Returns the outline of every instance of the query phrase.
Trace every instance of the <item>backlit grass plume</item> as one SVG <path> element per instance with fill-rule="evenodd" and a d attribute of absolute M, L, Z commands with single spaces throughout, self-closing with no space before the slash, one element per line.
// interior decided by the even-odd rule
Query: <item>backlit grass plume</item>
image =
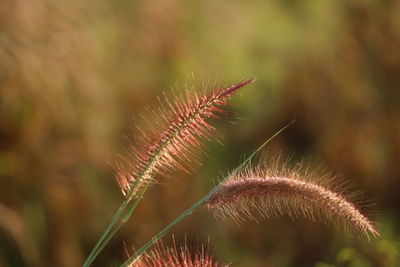
<path fill-rule="evenodd" d="M 153 176 L 158 172 L 164 173 L 171 169 L 182 168 L 184 169 L 193 158 L 194 151 L 202 146 L 203 139 L 210 139 L 215 132 L 215 128 L 206 121 L 207 118 L 218 118 L 223 111 L 221 107 L 227 105 L 229 98 L 239 89 L 253 81 L 253 79 L 247 79 L 228 87 L 216 89 L 207 94 L 200 94 L 188 95 L 185 97 L 175 97 L 174 101 L 166 99 L 164 106 L 154 114 L 155 119 L 151 121 L 152 126 L 150 131 L 138 128 L 138 134 L 135 139 L 135 143 L 132 143 L 129 148 L 129 154 L 122 157 L 122 161 L 116 163 L 117 179 L 123 193 L 129 198 L 137 196 L 140 191 L 153 181 Z"/>
<path fill-rule="evenodd" d="M 258 213 L 265 217 L 276 216 L 287 214 L 293 217 L 300 215 L 313 219 L 331 223 L 342 226 L 348 233 L 359 233 L 369 236 L 379 235 L 372 222 L 341 192 L 337 192 L 331 184 L 334 177 L 323 174 L 319 171 L 312 171 L 301 163 L 294 168 L 289 168 L 275 161 L 270 167 L 265 161 L 255 166 L 247 166 L 243 170 L 224 181 L 206 202 L 209 209 L 218 217 L 232 216 L 234 220 L 240 222 L 247 218 L 254 219 L 254 212 Z"/>
<path fill-rule="evenodd" d="M 217 262 L 209 253 L 208 249 L 206 249 L 202 246 L 198 248 L 193 251 L 186 245 L 177 249 L 175 242 L 174 241 L 173 247 L 165 247 L 161 242 L 157 242 L 154 249 L 146 253 L 139 258 L 136 262 L 132 263 L 129 267 L 166 267 L 164 266 L 173 267 L 228 267 L 231 265 L 224 265 Z"/>

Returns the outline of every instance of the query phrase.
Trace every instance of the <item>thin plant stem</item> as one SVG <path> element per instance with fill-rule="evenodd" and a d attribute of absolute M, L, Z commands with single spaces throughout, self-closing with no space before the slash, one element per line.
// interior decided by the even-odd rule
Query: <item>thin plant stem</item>
<path fill-rule="evenodd" d="M 122 225 L 126 223 L 129 219 L 135 209 L 142 198 L 142 197 L 147 190 L 148 186 L 147 187 L 143 189 L 139 196 L 132 202 L 130 206 L 128 206 L 126 210 L 127 210 L 125 214 L 123 214 L 120 221 L 119 222 L 113 229 L 98 248 L 95 254 L 94 253 L 94 257 L 95 259 L 98 255 L 103 249 L 115 234 L 118 232 Z"/>
<path fill-rule="evenodd" d="M 103 249 L 111 239 L 118 231 L 123 224 L 126 223 L 133 212 L 142 198 L 148 187 L 147 185 L 141 192 L 139 196 L 132 202 L 132 199 L 127 198 L 123 201 L 101 237 L 96 244 L 87 258 L 82 267 L 88 267 L 91 265 L 98 255 Z M 119 223 L 115 226 L 118 221 L 120 219 Z M 125 210 L 127 213 L 123 214 Z"/>
<path fill-rule="evenodd" d="M 113 227 L 124 211 L 129 203 L 129 199 L 125 199 L 121 204 L 108 225 L 106 229 L 86 259 L 86 260 L 82 266 L 84 267 L 88 267 L 91 265 L 98 254 L 97 250 L 102 244 L 105 239 L 112 229 Z"/>
<path fill-rule="evenodd" d="M 294 120 L 279 130 L 269 138 L 260 146 L 236 168 L 234 170 L 229 176 L 227 176 L 216 186 L 195 203 L 169 224 L 156 235 L 142 247 L 131 257 L 119 267 L 126 267 L 134 262 L 148 249 L 155 243 L 168 233 L 170 229 L 178 223 L 189 215 L 190 215 L 209 198 L 228 177 L 235 174 L 247 164 L 248 164 L 255 155 L 259 152 L 272 140 L 292 124 Z"/>

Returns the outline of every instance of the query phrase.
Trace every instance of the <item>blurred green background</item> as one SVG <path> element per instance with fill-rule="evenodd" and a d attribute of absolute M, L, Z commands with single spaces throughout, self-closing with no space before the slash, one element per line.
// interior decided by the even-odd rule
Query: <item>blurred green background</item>
<path fill-rule="evenodd" d="M 173 87 L 180 88 L 218 81 L 227 85 L 240 79 L 257 76 L 257 81 L 235 98 L 232 110 L 242 118 L 235 123 L 217 122 L 225 145 L 211 144 L 201 166 L 191 175 L 176 172 L 148 192 L 131 221 L 125 225 L 96 261 L 95 266 L 116 266 L 126 258 L 125 249 L 138 248 L 209 189 L 220 175 L 238 165 L 244 153 L 249 153 L 281 127 L 293 119 L 297 122 L 268 146 L 269 154 L 293 155 L 295 159 L 310 156 L 313 163 L 324 165 L 345 177 L 365 192 L 366 199 L 373 200 L 382 237 L 369 241 L 349 238 L 330 226 L 299 218 L 294 221 L 287 217 L 247 223 L 239 227 L 231 221 L 218 222 L 203 208 L 172 229 L 179 244 L 187 240 L 210 240 L 211 251 L 222 263 L 232 263 L 236 266 L 399 266 L 400 204 L 400 0 L 315 1 L 271 0 L 238 1 L 118 0 L 42 0 L 38 1 L 2 0 L 0 4 L 0 266 L 80 266 L 123 198 L 108 163 L 121 149 L 120 135 L 131 132 L 133 119 L 149 105 L 155 105 L 157 96 Z"/>

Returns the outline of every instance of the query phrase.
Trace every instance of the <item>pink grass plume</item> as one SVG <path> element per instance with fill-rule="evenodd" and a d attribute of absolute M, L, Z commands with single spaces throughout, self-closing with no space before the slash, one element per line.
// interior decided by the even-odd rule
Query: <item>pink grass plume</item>
<path fill-rule="evenodd" d="M 164 105 L 160 107 L 158 111 L 153 113 L 153 119 L 149 119 L 153 128 L 149 131 L 144 130 L 140 127 L 137 127 L 138 137 L 136 137 L 136 142 L 132 142 L 129 146 L 129 152 L 122 156 L 121 159 L 114 164 L 116 172 L 117 180 L 124 195 L 129 198 L 137 197 L 144 187 L 154 182 L 154 175 L 158 173 L 166 173 L 171 170 L 178 169 L 182 169 L 186 170 L 187 167 L 195 157 L 196 150 L 202 150 L 203 143 L 205 139 L 212 140 L 216 130 L 207 120 L 209 118 L 220 118 L 220 114 L 224 112 L 222 108 L 228 104 L 231 96 L 241 88 L 254 81 L 254 79 L 247 79 L 228 87 L 220 88 L 214 90 L 208 93 L 189 94 L 184 97 L 176 97 L 172 100 L 166 98 Z"/>
<path fill-rule="evenodd" d="M 296 168 L 279 167 L 276 161 L 271 167 L 264 163 L 254 166 L 247 166 L 240 172 L 225 180 L 209 198 L 206 203 L 209 209 L 218 217 L 231 217 L 238 222 L 242 222 L 246 218 L 255 219 L 254 213 L 258 213 L 265 217 L 277 216 L 285 214 L 294 217 L 301 215 L 315 220 L 332 223 L 343 227 L 349 233 L 359 233 L 366 236 L 380 236 L 373 222 L 359 210 L 357 206 L 350 201 L 350 197 L 346 197 L 342 192 L 335 192 L 331 187 L 333 177 L 329 178 L 317 171 L 313 172 L 301 164 Z"/>

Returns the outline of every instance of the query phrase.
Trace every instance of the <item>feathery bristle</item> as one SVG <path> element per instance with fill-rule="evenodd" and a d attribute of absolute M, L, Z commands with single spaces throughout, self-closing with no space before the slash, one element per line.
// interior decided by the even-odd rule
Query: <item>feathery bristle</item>
<path fill-rule="evenodd" d="M 331 189 L 332 185 L 329 185 L 334 177 L 327 177 L 324 175 L 323 179 L 315 177 L 321 173 L 311 171 L 307 168 L 304 168 L 302 164 L 298 165 L 303 167 L 292 168 L 280 167 L 275 163 L 272 169 L 262 163 L 254 167 L 248 166 L 238 174 L 236 174 L 224 181 L 212 195 L 208 199 L 206 203 L 209 209 L 218 217 L 223 217 L 230 216 L 239 223 L 246 218 L 254 219 L 253 210 L 265 217 L 276 216 L 287 214 L 293 217 L 300 215 L 316 220 L 320 220 L 342 226 L 349 233 L 360 233 L 369 237 L 369 235 L 375 236 L 379 235 L 372 222 L 353 204 L 341 193 L 335 192 Z"/>
<path fill-rule="evenodd" d="M 164 266 L 173 267 L 228 267 L 231 265 L 223 265 L 218 263 L 209 253 L 208 249 L 206 249 L 202 246 L 199 248 L 195 249 L 193 253 L 190 250 L 186 245 L 178 249 L 176 246 L 175 241 L 172 248 L 165 247 L 162 243 L 157 243 L 155 249 L 141 256 L 136 262 L 132 263 L 129 267 L 166 267 Z"/>
<path fill-rule="evenodd" d="M 205 120 L 208 118 L 219 118 L 219 114 L 223 113 L 222 107 L 228 104 L 229 98 L 238 90 L 254 80 L 250 79 L 238 83 L 229 87 L 217 89 L 208 94 L 201 95 L 197 94 L 178 98 L 173 101 L 166 99 L 167 108 L 163 107 L 154 114 L 155 120 L 151 121 L 154 128 L 152 132 L 144 131 L 138 128 L 139 136 L 136 143 L 130 145 L 130 154 L 122 157 L 122 161 L 118 161 L 115 165 L 117 175 L 117 179 L 123 193 L 128 197 L 136 197 L 138 193 L 148 184 L 154 182 L 153 177 L 157 172 L 165 173 L 169 170 L 178 168 L 185 169 L 185 164 L 187 165 L 194 157 L 195 150 L 201 148 L 203 144 L 203 139 L 211 139 L 216 129 Z"/>

